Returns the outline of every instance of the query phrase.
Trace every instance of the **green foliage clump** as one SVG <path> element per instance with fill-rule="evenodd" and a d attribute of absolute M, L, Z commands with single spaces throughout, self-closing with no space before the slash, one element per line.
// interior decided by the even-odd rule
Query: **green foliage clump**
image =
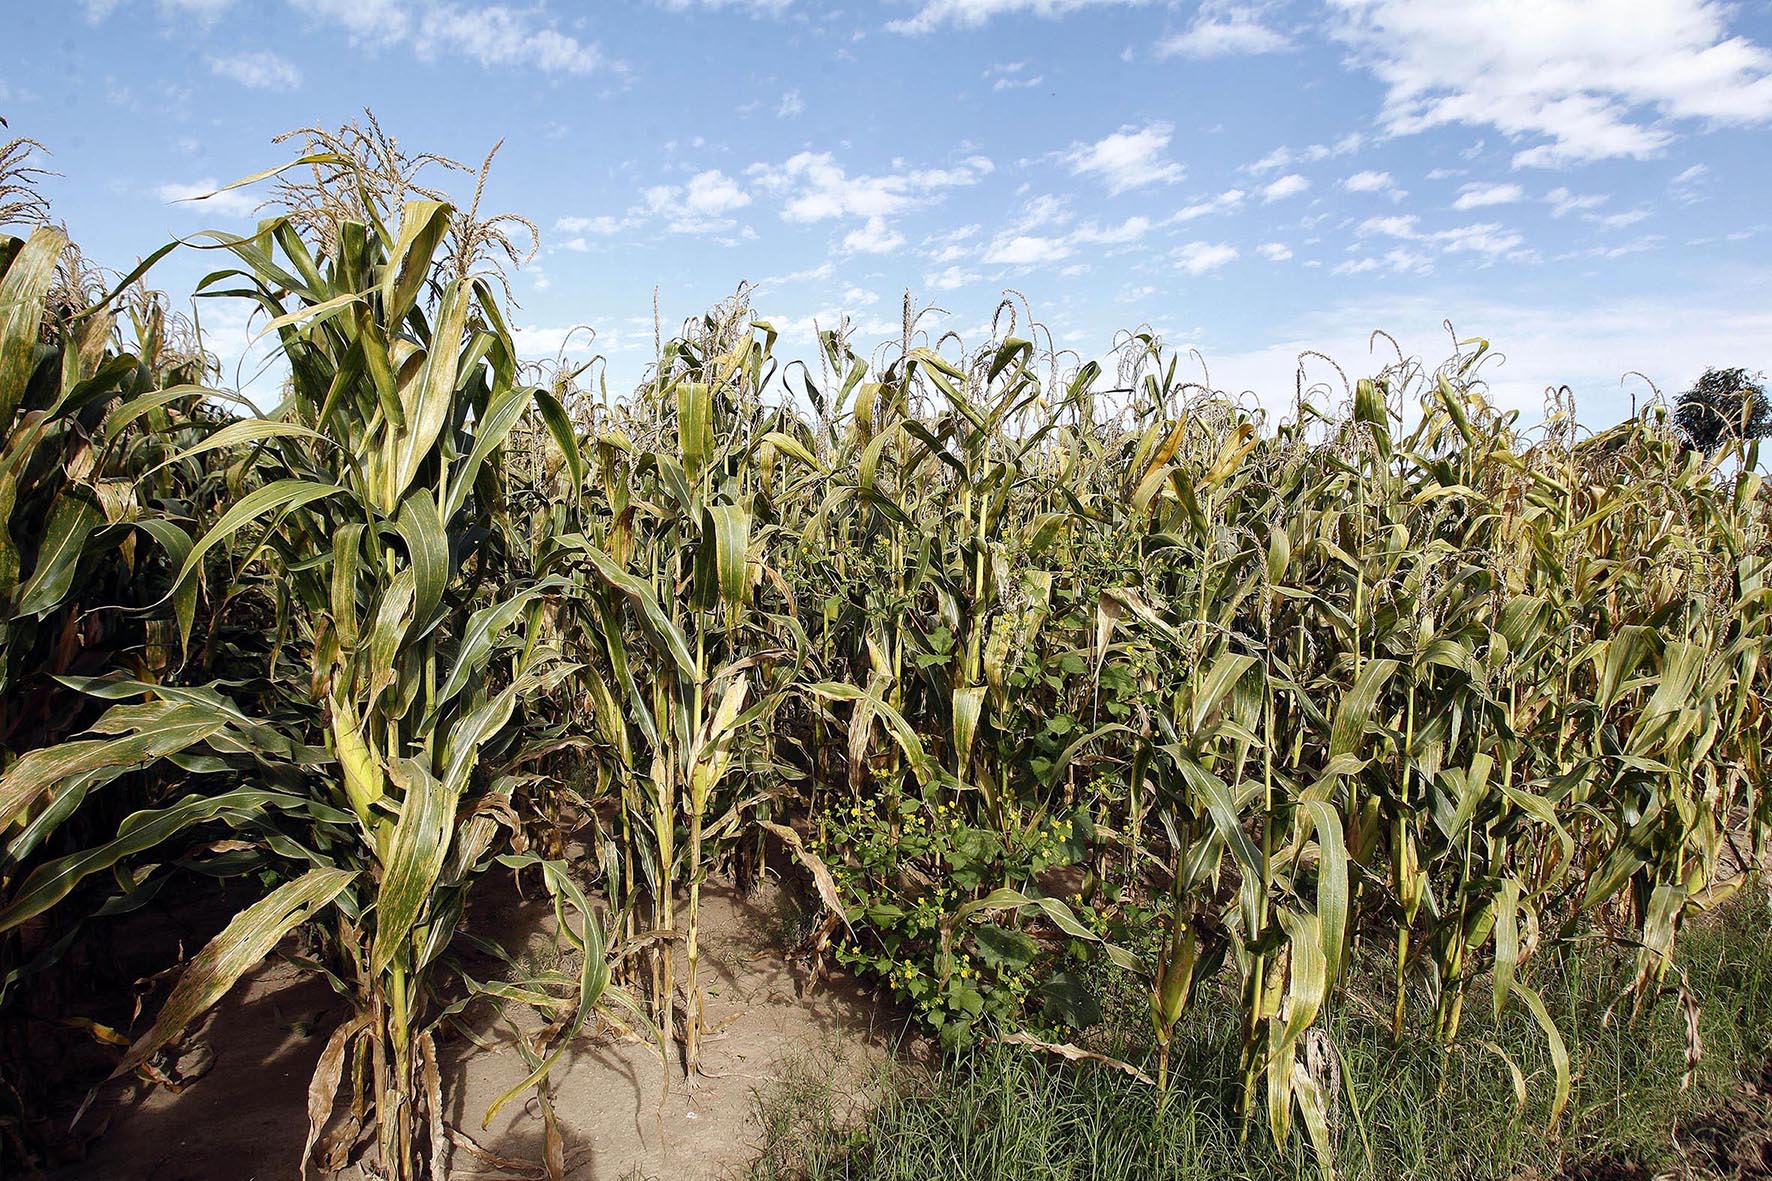
<path fill-rule="evenodd" d="M 1763 376 L 1738 368 L 1708 368 L 1692 387 L 1680 395 L 1675 408 L 1675 423 L 1692 446 L 1704 452 L 1712 452 L 1725 440 L 1756 440 L 1772 434 L 1772 401 L 1767 398 Z"/>

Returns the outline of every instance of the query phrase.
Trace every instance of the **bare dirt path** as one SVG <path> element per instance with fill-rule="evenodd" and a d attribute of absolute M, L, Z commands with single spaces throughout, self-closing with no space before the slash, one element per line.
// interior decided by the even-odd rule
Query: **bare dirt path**
<path fill-rule="evenodd" d="M 621 1038 L 605 1030 L 582 1037 L 554 1071 L 554 1097 L 575 1181 L 640 1178 L 693 1181 L 741 1176 L 761 1144 L 754 1097 L 797 1059 L 814 1056 L 862 1084 L 888 1059 L 892 1016 L 840 979 L 800 995 L 779 947 L 778 887 L 771 885 L 749 899 L 721 886 L 703 892 L 702 959 L 707 1025 L 718 1032 L 704 1040 L 702 1074 L 690 1088 L 673 1061 L 668 1094 L 656 1046 Z M 105 1093 L 87 1118 L 109 1123 L 86 1160 L 55 1175 L 59 1181 L 258 1181 L 294 1178 L 306 1130 L 306 1088 L 325 1038 L 345 1015 L 344 1003 L 322 983 L 282 964 L 265 967 L 224 999 L 199 1033 L 185 1040 L 192 1070 L 207 1071 L 177 1094 L 163 1088 Z M 514 1100 L 483 1130 L 480 1121 L 491 1101 L 527 1073 L 515 1051 L 484 1052 L 460 1037 L 444 1045 L 446 1101 L 456 1124 L 497 1155 L 539 1160 L 543 1131 L 535 1101 Z M 488 924 L 510 948 L 513 939 L 544 943 L 545 904 L 513 902 Z M 457 1148 L 454 1163 L 458 1177 L 488 1176 L 470 1155 Z"/>

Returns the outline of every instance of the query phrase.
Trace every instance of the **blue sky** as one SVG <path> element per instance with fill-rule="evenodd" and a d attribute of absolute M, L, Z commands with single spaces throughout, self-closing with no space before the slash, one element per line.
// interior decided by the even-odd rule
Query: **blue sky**
<path fill-rule="evenodd" d="M 1491 374 L 1498 401 L 1538 414 L 1546 384 L 1571 382 L 1585 420 L 1600 426 L 1627 411 L 1637 369 L 1673 392 L 1710 364 L 1772 368 L 1772 152 L 1772 4 L 1707 0 L 884 0 L 615 0 L 492 4 L 448 0 L 1 0 L 0 116 L 49 147 L 53 209 L 93 258 L 121 268 L 172 236 L 252 225 L 254 199 L 239 192 L 196 204 L 176 201 L 285 159 L 270 137 L 304 123 L 340 124 L 370 106 L 403 144 L 475 161 L 503 138 L 486 204 L 526 214 L 542 228 L 541 249 L 513 281 L 524 350 L 606 354 L 612 386 L 636 379 L 651 354 L 654 287 L 668 326 L 753 281 L 757 307 L 805 357 L 812 328 L 848 318 L 862 344 L 897 335 L 902 292 L 946 310 L 923 324 L 982 343 L 1002 291 L 1021 291 L 1061 346 L 1100 357 L 1118 330 L 1146 325 L 1206 356 L 1214 384 L 1289 404 L 1299 350 L 1323 349 L 1354 371 L 1368 367 L 1367 334 L 1383 328 L 1432 361 L 1448 349 L 1442 321 L 1493 340 L 1508 360 Z M 206 306 L 213 347 L 233 362 L 248 331 L 243 311 Z M 183 253 L 156 269 L 159 285 L 186 293 L 215 257 Z"/>

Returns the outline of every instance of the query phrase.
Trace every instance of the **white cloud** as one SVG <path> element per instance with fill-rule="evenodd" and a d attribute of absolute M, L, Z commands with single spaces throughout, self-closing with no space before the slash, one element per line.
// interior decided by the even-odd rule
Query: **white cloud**
<path fill-rule="evenodd" d="M 931 236 L 923 242 L 922 253 L 932 264 L 939 265 L 956 263 L 970 256 L 975 250 L 970 244 L 977 237 L 980 227 L 975 224 L 953 228 Z"/>
<path fill-rule="evenodd" d="M 1172 222 L 1183 223 L 1214 214 L 1234 211 L 1242 206 L 1247 196 L 1246 191 L 1239 189 L 1229 189 L 1212 198 L 1185 206 L 1171 217 Z"/>
<path fill-rule="evenodd" d="M 233 0 L 159 0 L 159 6 L 163 13 L 183 15 L 193 18 L 205 25 L 212 24 L 233 5 Z"/>
<path fill-rule="evenodd" d="M 538 25 L 533 11 L 514 9 L 498 4 L 472 9 L 443 4 L 426 8 L 413 45 L 420 59 L 450 53 L 479 61 L 484 66 L 527 66 L 549 73 L 586 74 L 608 64 L 599 48 L 549 26 Z"/>
<path fill-rule="evenodd" d="M 1070 257 L 1074 251 L 1062 236 L 1042 236 L 1018 234 L 999 239 L 987 250 L 983 260 L 987 264 L 1013 266 L 1031 266 L 1051 263 Z"/>
<path fill-rule="evenodd" d="M 314 20 L 328 22 L 341 26 L 354 43 L 377 47 L 398 44 L 410 35 L 414 21 L 407 7 L 407 0 L 287 0 L 288 5 Z"/>
<path fill-rule="evenodd" d="M 259 198 L 239 190 L 217 191 L 221 183 L 210 176 L 190 183 L 169 183 L 158 186 L 154 193 L 162 202 L 206 214 L 218 214 L 224 217 L 241 218 L 250 216 L 261 202 Z"/>
<path fill-rule="evenodd" d="M 1286 169 L 1299 164 L 1314 163 L 1347 155 L 1357 151 L 1366 143 L 1366 136 L 1360 132 L 1351 132 L 1331 144 L 1314 144 L 1297 151 L 1283 145 L 1249 166 L 1244 170 L 1256 174 Z"/>
<path fill-rule="evenodd" d="M 1435 234 L 1432 238 L 1450 253 L 1467 252 L 1492 256 L 1511 255 L 1519 251 L 1523 244 L 1523 236 L 1496 223 L 1485 223 L 1449 229 Z"/>
<path fill-rule="evenodd" d="M 806 105 L 798 89 L 790 89 L 782 94 L 775 113 L 778 118 L 790 118 L 795 117 L 803 113 Z"/>
<path fill-rule="evenodd" d="M 1576 194 L 1566 187 L 1559 187 L 1548 193 L 1546 199 L 1552 206 L 1553 217 L 1562 217 L 1571 212 L 1584 212 L 1602 206 L 1609 198 L 1604 195 L 1584 195 Z"/>
<path fill-rule="evenodd" d="M 1585 252 L 1585 256 L 1610 260 L 1634 254 L 1647 252 L 1658 248 L 1664 240 L 1662 235 L 1651 234 L 1640 236 L 1623 243 L 1607 247 L 1598 247 Z"/>
<path fill-rule="evenodd" d="M 1695 164 L 1685 169 L 1674 178 L 1670 186 L 1671 194 L 1682 203 L 1691 203 L 1702 199 L 1703 191 L 1709 176 L 1709 170 L 1704 164 Z"/>
<path fill-rule="evenodd" d="M 1032 88 L 1041 84 L 1044 80 L 1043 75 L 1032 72 L 1027 61 L 1016 61 L 988 67 L 981 76 L 987 81 L 991 81 L 993 91 L 999 92 L 1016 89 Z"/>
<path fill-rule="evenodd" d="M 1139 240 L 1151 229 L 1152 224 L 1148 218 L 1134 215 L 1116 226 L 1099 227 L 1093 223 L 1088 223 L 1078 228 L 1071 236 L 1072 242 L 1085 244 L 1110 245 L 1124 244 Z"/>
<path fill-rule="evenodd" d="M 270 51 L 252 51 L 226 56 L 210 56 L 209 63 L 212 73 L 253 89 L 285 91 L 296 89 L 301 84 L 302 76 L 298 68 L 292 63 Z"/>
<path fill-rule="evenodd" d="M 443 0 L 420 4 L 410 0 L 286 0 L 291 6 L 314 20 L 341 26 L 355 43 L 381 48 L 406 45 L 423 61 L 453 55 L 482 65 L 530 68 L 546 73 L 587 74 L 603 71 L 619 71 L 624 67 L 606 57 L 597 45 L 560 30 L 537 8 L 517 8 L 502 4 L 471 6 Z"/>
<path fill-rule="evenodd" d="M 1223 243 L 1213 244 L 1195 240 L 1180 247 L 1174 252 L 1174 257 L 1184 270 L 1193 275 L 1202 275 L 1218 269 L 1235 260 L 1239 255 L 1236 247 Z"/>
<path fill-rule="evenodd" d="M 1430 256 L 1404 247 L 1395 247 L 1378 256 L 1366 256 L 1345 260 L 1332 269 L 1335 275 L 1354 275 L 1384 271 L 1396 274 L 1411 274 L 1424 275 L 1432 272 L 1434 262 Z"/>
<path fill-rule="evenodd" d="M 669 231 L 679 233 L 701 233 L 729 229 L 734 224 L 727 215 L 750 204 L 752 199 L 735 181 L 716 168 L 695 174 L 685 186 L 659 185 L 648 188 L 643 195 L 646 212 L 665 219 Z"/>
<path fill-rule="evenodd" d="M 755 164 L 747 172 L 762 189 L 787 199 L 780 210 L 785 221 L 806 223 L 835 218 L 865 219 L 876 216 L 890 216 L 933 201 L 941 190 L 976 184 L 995 169 L 988 157 L 972 156 L 951 167 L 903 171 L 885 175 L 851 177 L 829 152 L 801 152 L 779 165 Z"/>
<path fill-rule="evenodd" d="M 602 236 L 609 236 L 620 232 L 631 224 L 625 219 L 604 215 L 598 216 L 566 216 L 558 218 L 554 224 L 554 228 L 563 232 L 575 234 L 591 233 Z"/>
<path fill-rule="evenodd" d="M 1463 186 L 1452 207 L 1459 211 L 1498 205 L 1517 203 L 1524 199 L 1524 190 L 1520 185 L 1509 183 L 1472 183 Z"/>
<path fill-rule="evenodd" d="M 1304 193 L 1310 188 L 1310 181 L 1301 175 L 1296 173 L 1283 176 L 1265 186 L 1262 190 L 1262 199 L 1264 203 L 1271 203 Z"/>
<path fill-rule="evenodd" d="M 1293 251 L 1284 244 L 1275 242 L 1260 244 L 1257 252 L 1264 258 L 1274 262 L 1283 262 L 1293 258 Z"/>
<path fill-rule="evenodd" d="M 995 238 L 985 250 L 982 259 L 985 264 L 1024 267 L 1051 264 L 1072 257 L 1080 247 L 1123 246 L 1142 239 L 1153 227 L 1151 219 L 1141 216 L 1128 217 L 1120 223 L 1105 226 L 1091 221 L 1061 232 L 1032 233 L 1038 229 L 1059 230 L 1070 222 L 1071 216 L 1065 202 L 1061 198 L 1041 197 L 1028 203 L 1015 223 Z"/>
<path fill-rule="evenodd" d="M 821 282 L 833 278 L 837 272 L 835 262 L 828 259 L 814 267 L 767 278 L 762 283 L 769 286 L 810 282 Z"/>
<path fill-rule="evenodd" d="M 1155 50 L 1158 57 L 1185 57 L 1198 59 L 1271 53 L 1290 48 L 1291 42 L 1284 34 L 1262 23 L 1261 5 L 1222 0 L 1210 0 L 1202 4 L 1194 20 L 1184 32 L 1167 37 L 1159 42 Z"/>
<path fill-rule="evenodd" d="M 1407 134 L 1445 125 L 1492 126 L 1510 136 L 1545 140 L 1514 154 L 1515 167 L 1560 165 L 1597 159 L 1652 156 L 1675 136 L 1660 119 L 1684 119 L 1716 124 L 1757 124 L 1772 121 L 1772 53 L 1727 28 L 1734 8 L 1714 0 L 1466 0 L 1458 4 L 1423 4 L 1405 0 L 1331 0 L 1340 11 L 1336 33 L 1387 87 L 1382 122 L 1392 133 Z"/>
<path fill-rule="evenodd" d="M 846 252 L 880 254 L 889 253 L 904 245 L 906 240 L 903 235 L 889 228 L 883 217 L 876 215 L 867 219 L 863 226 L 848 233 L 843 240 L 843 248 Z"/>
<path fill-rule="evenodd" d="M 1510 255 L 1525 257 L 1523 235 L 1496 223 L 1480 223 L 1431 232 L 1422 231 L 1417 215 L 1367 218 L 1356 227 L 1356 236 L 1362 238 L 1380 236 L 1433 245 L 1448 253 L 1474 253 L 1486 256 Z"/>
<path fill-rule="evenodd" d="M 792 7 L 794 0 L 654 0 L 658 5 L 668 11 L 683 12 L 698 10 L 715 10 L 734 9 L 754 17 L 779 16 Z"/>
<path fill-rule="evenodd" d="M 1418 217 L 1414 215 L 1396 215 L 1392 216 L 1366 218 L 1357 228 L 1356 233 L 1362 237 L 1380 235 L 1408 239 L 1414 239 L 1422 236 L 1417 228 Z"/>
<path fill-rule="evenodd" d="M 711 215 L 723 214 L 751 204 L 751 197 L 742 191 L 734 180 L 716 168 L 698 173 L 690 181 L 685 191 L 684 204 L 692 212 Z"/>
<path fill-rule="evenodd" d="M 1365 170 L 1350 175 L 1341 182 L 1341 187 L 1348 192 L 1382 194 L 1394 201 L 1400 201 L 1407 196 L 1407 192 L 1399 187 L 1391 173 L 1384 171 Z"/>
<path fill-rule="evenodd" d="M 925 276 L 925 284 L 937 290 L 953 290 L 980 281 L 983 276 L 954 265 L 934 274 Z"/>
<path fill-rule="evenodd" d="M 1166 123 L 1151 123 L 1141 128 L 1126 126 L 1092 144 L 1075 144 L 1060 156 L 1074 174 L 1102 180 L 1113 195 L 1150 185 L 1174 183 L 1183 177 L 1183 168 L 1165 155 L 1172 136 L 1172 127 Z"/>
<path fill-rule="evenodd" d="M 976 30 L 997 16 L 1028 15 L 1050 19 L 1060 17 L 1081 9 L 1111 5 L 1138 4 L 1143 0 L 923 0 L 920 9 L 909 18 L 891 21 L 886 26 L 890 31 L 911 34 L 929 33 L 945 26 Z"/>

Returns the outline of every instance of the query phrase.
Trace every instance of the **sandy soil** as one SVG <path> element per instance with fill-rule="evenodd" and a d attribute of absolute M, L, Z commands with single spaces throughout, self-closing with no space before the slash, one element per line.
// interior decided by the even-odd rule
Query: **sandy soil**
<path fill-rule="evenodd" d="M 721 886 L 703 892 L 702 959 L 707 1025 L 718 1032 L 704 1039 L 702 1075 L 689 1086 L 673 1061 L 668 1095 L 656 1047 L 619 1038 L 606 1030 L 583 1035 L 554 1072 L 554 1097 L 575 1181 L 657 1178 L 685 1181 L 741 1176 L 761 1142 L 755 1098 L 791 1061 L 811 1055 L 848 1073 L 859 1086 L 887 1059 L 891 1016 L 843 980 L 821 983 L 802 996 L 777 940 L 779 888 L 771 885 L 749 899 Z M 108 1126 L 85 1161 L 54 1175 L 64 1181 L 258 1181 L 294 1178 L 306 1129 L 305 1090 L 327 1036 L 346 1015 L 346 1005 L 324 983 L 273 963 L 246 980 L 218 1005 L 201 1030 L 185 1040 L 183 1069 L 201 1076 L 180 1090 L 115 1088 L 104 1093 L 87 1118 Z M 460 1037 L 444 1044 L 445 1099 L 454 1123 L 498 1155 L 539 1160 L 543 1129 L 535 1101 L 514 1101 L 484 1130 L 479 1123 L 490 1102 L 526 1074 L 515 1051 L 484 1052 Z M 499 931 L 508 948 L 547 943 L 547 907 L 511 898 L 476 920 L 476 929 Z M 459 1148 L 454 1161 L 457 1176 L 490 1176 Z"/>

